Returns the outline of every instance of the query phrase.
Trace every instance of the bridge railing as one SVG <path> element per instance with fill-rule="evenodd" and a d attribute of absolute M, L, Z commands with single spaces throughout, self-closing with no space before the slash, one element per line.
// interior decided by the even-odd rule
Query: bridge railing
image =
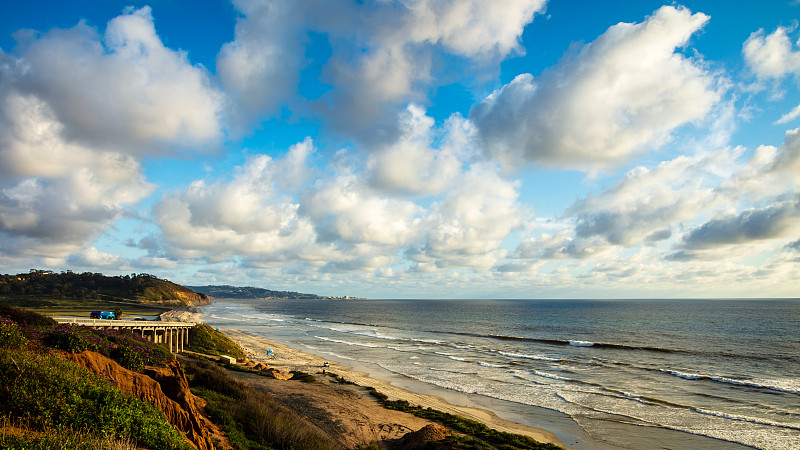
<path fill-rule="evenodd" d="M 160 321 L 138 320 L 120 320 L 98 319 L 63 317 L 52 317 L 59 323 L 72 323 L 85 326 L 96 327 L 132 328 L 133 327 L 155 327 L 162 328 L 166 327 L 183 328 L 191 328 L 197 324 L 193 322 L 176 322 Z"/>

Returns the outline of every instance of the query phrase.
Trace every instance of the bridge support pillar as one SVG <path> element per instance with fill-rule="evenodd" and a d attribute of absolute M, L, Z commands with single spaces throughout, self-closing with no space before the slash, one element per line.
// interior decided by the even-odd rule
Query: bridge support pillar
<path fill-rule="evenodd" d="M 179 353 L 183 351 L 183 336 L 185 333 L 185 329 L 178 329 L 177 334 L 178 334 L 177 345 L 178 351 Z"/>

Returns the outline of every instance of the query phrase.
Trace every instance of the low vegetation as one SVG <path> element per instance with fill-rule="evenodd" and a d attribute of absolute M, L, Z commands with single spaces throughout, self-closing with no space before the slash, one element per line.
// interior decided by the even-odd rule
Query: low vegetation
<path fill-rule="evenodd" d="M 175 359 L 166 347 L 151 343 L 125 329 L 111 329 L 107 330 L 83 327 L 71 324 L 60 324 L 39 335 L 46 343 L 52 347 L 72 353 L 77 353 L 87 350 L 98 352 L 114 360 L 127 369 L 141 371 L 145 365 L 160 365 Z"/>
<path fill-rule="evenodd" d="M 126 437 L 107 436 L 103 437 L 88 434 L 80 430 L 76 431 L 68 428 L 58 428 L 36 431 L 23 427 L 18 423 L 13 422 L 4 417 L 0 417 L 0 448 L 12 450 L 55 449 L 98 450 L 136 450 L 140 448 L 130 439 Z"/>
<path fill-rule="evenodd" d="M 126 350 L 120 353 L 119 348 L 128 348 L 150 363 L 147 351 L 151 351 L 153 360 L 164 361 L 167 357 L 151 344 L 139 342 L 132 336 L 100 332 L 94 330 L 57 326 L 51 319 L 22 310 L 3 306 L 0 310 L 0 422 L 3 430 L 0 434 L 0 448 L 113 448 L 120 441 L 130 442 L 136 447 L 167 449 L 181 449 L 192 448 L 181 434 L 167 423 L 162 412 L 150 404 L 125 394 L 112 383 L 91 373 L 74 363 L 58 356 L 53 347 L 68 351 L 78 351 L 89 348 L 115 356 L 124 364 L 138 366 L 138 358 L 132 364 Z"/>
<path fill-rule="evenodd" d="M 238 344 L 212 327 L 205 324 L 197 324 L 189 330 L 188 344 L 184 349 L 194 352 L 210 355 L 226 355 L 241 359 L 246 357 L 246 354 Z"/>
<path fill-rule="evenodd" d="M 214 422 L 220 425 L 233 446 L 239 449 L 283 449 L 310 450 L 336 448 L 325 435 L 295 413 L 280 404 L 267 394 L 255 390 L 232 377 L 225 369 L 210 361 L 199 358 L 192 358 L 185 362 L 184 369 L 193 393 L 202 397 L 208 402 L 206 409 Z"/>
<path fill-rule="evenodd" d="M 292 377 L 289 379 L 306 383 L 316 383 L 316 378 L 312 375 L 305 372 L 299 371 L 290 371 Z"/>
<path fill-rule="evenodd" d="M 4 416 L 18 421 L 31 430 L 54 430 L 66 428 L 79 431 L 92 436 L 126 436 L 141 447 L 162 449 L 179 449 L 190 448 L 180 433 L 167 423 L 162 412 L 150 404 L 124 394 L 109 382 L 90 373 L 76 364 L 56 356 L 39 354 L 24 350 L 2 349 L 0 353 L 0 378 L 3 386 L 0 390 L 0 411 Z"/>
<path fill-rule="evenodd" d="M 495 430 L 480 422 L 429 408 L 412 405 L 404 400 L 389 400 L 387 396 L 381 393 L 372 387 L 367 387 L 370 393 L 374 397 L 385 407 L 389 409 L 406 412 L 431 421 L 439 423 L 467 436 L 459 438 L 453 436 L 450 448 L 458 448 L 462 449 L 473 448 L 491 448 L 505 450 L 559 450 L 563 448 L 552 444 L 541 443 L 529 437 Z"/>

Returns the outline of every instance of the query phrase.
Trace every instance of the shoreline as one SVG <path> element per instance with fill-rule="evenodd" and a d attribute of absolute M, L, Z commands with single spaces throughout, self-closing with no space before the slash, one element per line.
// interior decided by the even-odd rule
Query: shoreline
<path fill-rule="evenodd" d="M 316 375 L 322 371 L 324 361 L 331 365 L 325 369 L 363 387 L 373 387 L 393 400 L 405 400 L 409 403 L 476 420 L 496 430 L 528 436 L 542 443 L 551 443 L 570 450 L 620 450 L 626 448 L 666 448 L 685 449 L 704 448 L 716 450 L 743 450 L 748 447 L 737 443 L 660 427 L 646 427 L 620 422 L 613 424 L 606 423 L 606 432 L 600 438 L 589 435 L 580 424 L 566 414 L 540 407 L 515 403 L 478 394 L 467 394 L 430 385 L 380 368 L 370 367 L 355 361 L 337 361 L 237 329 L 218 328 L 227 336 L 238 343 L 254 363 L 262 362 L 270 367 L 281 368 L 287 371 L 297 370 Z M 274 357 L 267 356 L 267 349 L 273 349 Z"/>
<path fill-rule="evenodd" d="M 706 448 L 710 450 L 743 450 L 751 447 L 737 442 L 667 427 L 632 421 L 623 414 L 611 414 L 609 418 L 586 414 L 570 415 L 558 410 L 493 397 L 477 392 L 469 393 L 422 381 L 384 368 L 380 362 L 362 358 L 354 359 L 331 351 L 316 341 L 309 342 L 280 327 L 280 331 L 272 332 L 262 323 L 250 322 L 251 316 L 231 320 L 221 319 L 220 326 L 233 328 L 217 328 L 247 348 L 246 352 L 269 366 L 278 366 L 282 363 L 286 369 L 304 371 L 314 375 L 321 374 L 323 361 L 328 361 L 331 366 L 328 370 L 364 387 L 371 386 L 392 399 L 406 400 L 410 403 L 477 420 L 499 431 L 505 431 L 504 425 L 514 429 L 509 432 L 530 436 L 539 442 L 553 442 L 557 445 L 576 450 L 619 450 L 627 448 L 664 448 L 685 449 Z M 266 358 L 267 348 L 272 348 L 278 358 Z M 418 399 L 424 397 L 434 398 L 429 406 Z M 202 310 L 200 321 L 205 322 L 206 311 Z M 477 417 L 470 414 L 480 410 Z M 530 432 L 539 433 L 534 437 Z"/>
<path fill-rule="evenodd" d="M 392 400 L 405 400 L 410 403 L 475 420 L 497 430 L 527 436 L 543 443 L 550 443 L 569 448 L 555 433 L 545 429 L 527 425 L 501 418 L 494 412 L 484 407 L 463 406 L 452 404 L 440 396 L 427 393 L 420 393 L 396 386 L 392 382 L 373 377 L 367 373 L 341 363 L 276 342 L 269 339 L 232 328 L 219 328 L 221 332 L 239 344 L 254 364 L 260 362 L 275 368 L 288 371 L 296 370 L 313 374 L 321 372 L 326 361 L 330 365 L 324 369 L 360 386 L 372 386 Z M 274 356 L 268 356 L 268 348 L 273 351 Z"/>

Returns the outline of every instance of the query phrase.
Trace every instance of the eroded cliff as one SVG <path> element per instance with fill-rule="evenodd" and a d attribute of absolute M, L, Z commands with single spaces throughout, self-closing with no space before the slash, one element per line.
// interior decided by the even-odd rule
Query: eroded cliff
<path fill-rule="evenodd" d="M 85 351 L 77 354 L 67 354 L 66 357 L 92 372 L 109 380 L 125 393 L 135 396 L 154 405 L 163 411 L 169 423 L 185 434 L 186 439 L 200 450 L 214 450 L 209 430 L 209 423 L 200 413 L 196 397 L 190 392 L 188 383 L 178 361 L 173 361 L 165 367 L 146 368 L 144 374 L 125 369 L 114 361 L 96 352 Z"/>

